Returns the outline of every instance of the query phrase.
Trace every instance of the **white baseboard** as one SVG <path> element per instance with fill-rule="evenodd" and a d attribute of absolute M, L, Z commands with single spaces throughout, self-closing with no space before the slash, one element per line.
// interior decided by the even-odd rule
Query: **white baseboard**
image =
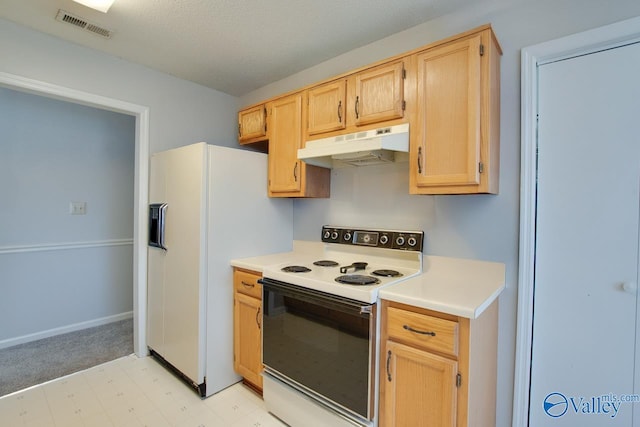
<path fill-rule="evenodd" d="M 7 339 L 0 341 L 0 349 L 1 349 L 29 342 L 62 334 L 102 325 L 122 320 L 133 318 L 133 311 L 132 311 L 82 322 L 42 331 L 22 336 Z"/>

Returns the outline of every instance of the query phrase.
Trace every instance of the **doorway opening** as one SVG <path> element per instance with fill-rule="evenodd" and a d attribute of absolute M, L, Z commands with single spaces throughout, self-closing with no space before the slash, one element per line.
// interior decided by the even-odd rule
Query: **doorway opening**
<path fill-rule="evenodd" d="M 133 203 L 133 241 L 132 245 L 133 269 L 133 329 L 134 353 L 140 357 L 147 355 L 146 340 L 146 238 L 147 223 L 146 208 L 148 201 L 148 169 L 149 147 L 149 108 L 144 106 L 44 82 L 26 78 L 8 73 L 0 72 L 0 86 L 15 90 L 114 112 L 125 114 L 135 118 L 134 180 Z"/>

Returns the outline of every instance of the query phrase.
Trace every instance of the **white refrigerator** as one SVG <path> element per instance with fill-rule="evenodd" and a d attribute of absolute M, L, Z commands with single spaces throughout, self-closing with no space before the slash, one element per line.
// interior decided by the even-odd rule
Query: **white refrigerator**
<path fill-rule="evenodd" d="M 150 166 L 148 274 L 147 311 L 147 344 L 152 354 L 166 363 L 167 367 L 175 371 L 204 398 L 227 387 L 241 379 L 233 370 L 233 275 L 229 260 L 236 258 L 290 251 L 292 244 L 293 212 L 292 201 L 287 199 L 271 199 L 267 197 L 267 155 L 260 153 L 199 143 L 152 154 Z"/>

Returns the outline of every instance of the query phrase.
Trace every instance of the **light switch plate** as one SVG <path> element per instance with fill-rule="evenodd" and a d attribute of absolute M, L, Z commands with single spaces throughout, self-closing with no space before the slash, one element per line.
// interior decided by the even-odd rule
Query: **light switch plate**
<path fill-rule="evenodd" d="M 70 214 L 75 215 L 85 215 L 86 213 L 86 202 L 70 202 Z"/>

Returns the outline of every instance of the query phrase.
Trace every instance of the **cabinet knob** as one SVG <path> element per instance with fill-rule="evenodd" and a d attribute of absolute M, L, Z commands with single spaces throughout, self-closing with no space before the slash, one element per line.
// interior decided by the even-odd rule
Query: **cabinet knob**
<path fill-rule="evenodd" d="M 624 291 L 633 295 L 637 295 L 637 283 L 632 281 L 628 282 L 623 282 L 621 286 L 623 291 Z"/>

